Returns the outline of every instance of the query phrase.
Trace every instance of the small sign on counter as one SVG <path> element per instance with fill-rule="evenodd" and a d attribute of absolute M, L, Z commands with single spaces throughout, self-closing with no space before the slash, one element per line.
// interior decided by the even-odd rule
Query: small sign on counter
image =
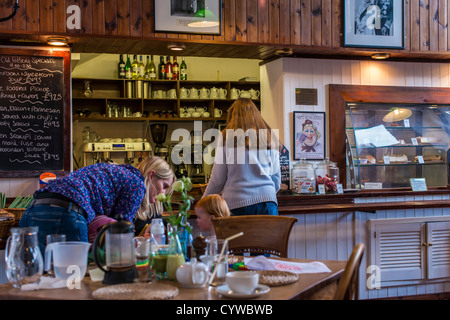
<path fill-rule="evenodd" d="M 412 191 L 427 191 L 427 187 L 426 180 L 425 178 L 410 178 L 410 182 L 412 189 Z"/>
<path fill-rule="evenodd" d="M 364 184 L 364 188 L 367 190 L 371 190 L 382 189 L 382 183 L 380 182 L 367 182 Z"/>

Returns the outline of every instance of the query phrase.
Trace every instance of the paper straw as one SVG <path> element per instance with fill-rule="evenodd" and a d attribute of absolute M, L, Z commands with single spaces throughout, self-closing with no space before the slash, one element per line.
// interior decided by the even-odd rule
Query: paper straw
<path fill-rule="evenodd" d="M 237 234 L 236 234 L 225 239 L 221 252 L 219 256 L 218 263 L 222 260 L 225 248 L 226 247 L 228 242 L 231 240 L 241 236 L 245 233 L 241 232 Z M 218 265 L 216 265 L 210 278 L 209 283 L 210 284 L 211 284 L 217 271 L 218 267 Z"/>

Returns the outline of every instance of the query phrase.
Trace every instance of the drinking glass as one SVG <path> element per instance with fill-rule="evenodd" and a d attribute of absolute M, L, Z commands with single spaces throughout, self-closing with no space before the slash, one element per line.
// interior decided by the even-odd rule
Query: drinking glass
<path fill-rule="evenodd" d="M 205 259 L 207 263 L 210 272 L 213 274 L 215 269 L 218 269 L 215 273 L 214 277 L 210 285 L 214 286 L 218 286 L 226 283 L 226 274 L 228 271 L 228 243 L 223 239 L 207 239 L 206 242 L 207 243 L 206 250 L 206 255 Z M 221 258 L 220 256 L 221 252 L 223 247 L 223 254 Z"/>
<path fill-rule="evenodd" d="M 64 234 L 50 234 L 46 236 L 46 245 L 48 245 L 52 243 L 61 242 L 65 242 L 66 240 L 66 235 Z M 53 260 L 50 256 L 51 261 L 49 270 L 46 270 L 48 274 L 49 277 L 55 277 L 53 262 Z"/>
<path fill-rule="evenodd" d="M 152 270 L 155 275 L 156 280 L 166 279 L 167 277 L 166 268 L 167 264 L 167 260 L 169 253 L 169 245 L 154 245 L 152 246 L 151 259 L 151 264 Z"/>
<path fill-rule="evenodd" d="M 136 267 L 137 271 L 137 277 L 136 282 L 151 282 L 151 277 L 150 254 L 150 238 L 139 237 L 134 238 L 135 242 Z"/>

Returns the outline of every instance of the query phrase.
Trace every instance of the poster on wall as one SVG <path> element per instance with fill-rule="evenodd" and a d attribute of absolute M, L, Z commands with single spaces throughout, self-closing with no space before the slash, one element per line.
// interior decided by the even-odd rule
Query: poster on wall
<path fill-rule="evenodd" d="M 303 159 L 310 160 L 321 160 L 325 159 L 326 145 L 326 129 L 325 112 L 293 112 L 293 116 L 294 122 L 293 126 L 294 130 L 294 159 L 297 160 Z"/>

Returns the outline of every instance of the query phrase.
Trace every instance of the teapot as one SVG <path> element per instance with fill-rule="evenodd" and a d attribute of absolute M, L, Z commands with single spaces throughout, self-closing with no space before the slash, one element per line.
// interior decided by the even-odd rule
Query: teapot
<path fill-rule="evenodd" d="M 235 88 L 232 88 L 230 94 L 230 98 L 234 100 L 234 99 L 238 99 L 240 94 L 240 90 Z"/>
<path fill-rule="evenodd" d="M 208 99 L 210 95 L 210 90 L 204 87 L 201 89 L 200 90 L 200 98 L 203 99 Z"/>
<path fill-rule="evenodd" d="M 218 89 L 215 87 L 214 87 L 210 89 L 210 98 L 213 99 L 218 99 L 219 97 L 219 89 Z"/>
<path fill-rule="evenodd" d="M 227 95 L 227 90 L 223 88 L 220 88 L 219 91 L 219 98 L 222 99 L 226 99 Z"/>
<path fill-rule="evenodd" d="M 260 95 L 260 91 L 258 90 L 250 89 L 249 92 L 251 96 L 252 99 L 258 99 Z"/>
<path fill-rule="evenodd" d="M 240 91 L 239 97 L 242 98 L 251 98 L 251 95 L 249 91 L 245 91 L 244 90 Z"/>
<path fill-rule="evenodd" d="M 194 87 L 192 87 L 189 91 L 189 98 L 192 99 L 197 99 L 199 98 L 199 94 L 200 90 L 199 90 Z"/>
<path fill-rule="evenodd" d="M 176 278 L 183 288 L 198 288 L 203 287 L 208 283 L 209 273 L 207 265 L 201 262 L 197 262 L 197 258 L 191 258 L 191 261 L 184 264 L 179 267 L 176 272 Z"/>
<path fill-rule="evenodd" d="M 206 111 L 202 113 L 201 116 L 206 118 L 210 117 L 210 113 Z"/>
<path fill-rule="evenodd" d="M 188 107 L 184 112 L 190 113 L 191 114 L 195 112 L 197 112 L 197 107 Z"/>
<path fill-rule="evenodd" d="M 188 98 L 189 94 L 190 96 L 190 90 L 183 87 L 181 88 L 180 89 L 180 97 L 181 99 L 185 99 Z"/>
<path fill-rule="evenodd" d="M 217 108 L 215 108 L 214 111 L 214 117 L 221 117 L 222 115 L 222 110 Z"/>

